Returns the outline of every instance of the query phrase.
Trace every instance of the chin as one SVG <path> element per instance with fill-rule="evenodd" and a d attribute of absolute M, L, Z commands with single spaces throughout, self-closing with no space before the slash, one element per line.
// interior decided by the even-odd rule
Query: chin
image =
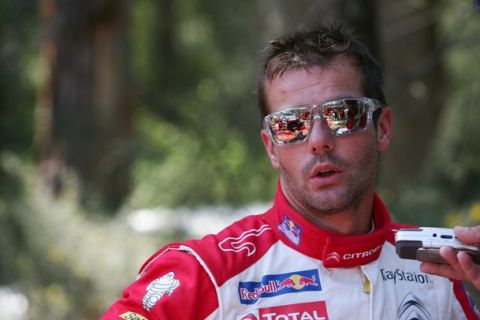
<path fill-rule="evenodd" d="M 332 214 L 340 212 L 354 205 L 361 197 L 357 197 L 352 195 L 347 192 L 336 192 L 332 190 L 331 192 L 319 192 L 324 194 L 314 196 L 314 199 L 311 199 L 312 208 L 314 208 L 318 211 L 325 213 L 332 213 Z"/>

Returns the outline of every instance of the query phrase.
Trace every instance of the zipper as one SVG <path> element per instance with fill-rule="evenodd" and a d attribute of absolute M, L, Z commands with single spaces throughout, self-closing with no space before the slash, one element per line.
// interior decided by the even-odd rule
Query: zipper
<path fill-rule="evenodd" d="M 364 275 L 363 291 L 367 294 L 370 294 L 371 292 L 371 283 L 369 279 Z"/>

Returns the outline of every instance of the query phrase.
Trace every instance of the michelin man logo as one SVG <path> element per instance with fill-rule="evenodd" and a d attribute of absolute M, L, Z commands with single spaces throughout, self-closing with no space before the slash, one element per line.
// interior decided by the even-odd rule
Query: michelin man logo
<path fill-rule="evenodd" d="M 169 272 L 163 276 L 153 281 L 147 286 L 146 290 L 147 292 L 143 299 L 143 306 L 145 310 L 150 311 L 161 298 L 166 294 L 171 295 L 176 288 L 180 285 L 180 281 L 174 278 L 174 272 Z"/>

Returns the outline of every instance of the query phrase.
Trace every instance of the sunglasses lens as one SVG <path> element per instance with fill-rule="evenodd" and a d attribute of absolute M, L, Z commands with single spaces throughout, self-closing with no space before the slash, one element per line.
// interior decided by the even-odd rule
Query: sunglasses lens
<path fill-rule="evenodd" d="M 322 118 L 324 118 L 327 125 L 334 134 L 338 136 L 349 134 L 361 129 L 366 128 L 368 121 L 368 112 L 369 110 L 368 105 L 357 100 L 343 100 L 332 104 L 331 106 L 326 106 L 322 111 Z"/>
<path fill-rule="evenodd" d="M 344 136 L 366 128 L 369 124 L 371 120 L 372 114 L 375 110 L 381 107 L 380 103 L 376 100 L 368 98 L 352 98 L 328 102 L 322 105 L 313 105 L 288 109 L 270 114 L 265 119 L 265 124 L 269 131 L 275 143 L 280 144 L 287 144 L 305 141 L 309 135 L 313 119 L 321 118 L 335 136 Z M 320 115 L 315 114 L 318 108 Z"/>
<path fill-rule="evenodd" d="M 295 108 L 297 109 L 292 109 L 273 114 L 266 120 L 272 136 L 276 143 L 285 144 L 297 142 L 305 140 L 310 130 L 311 118 L 311 111 L 307 108 Z"/>

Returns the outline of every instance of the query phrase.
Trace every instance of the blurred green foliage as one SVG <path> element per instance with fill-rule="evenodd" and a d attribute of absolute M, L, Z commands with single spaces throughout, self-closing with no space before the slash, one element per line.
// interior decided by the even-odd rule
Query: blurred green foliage
<path fill-rule="evenodd" d="M 35 6 L 35 1 L 27 1 L 1 0 L 0 5 L 0 107 L 0 145 L 2 150 L 6 149 L 28 155 L 31 151 L 34 125 L 33 126 L 35 99 L 35 89 L 30 77 L 30 61 L 37 52 L 36 43 L 38 19 L 36 10 L 32 10 Z M 5 187 L 1 183 L 0 188 Z"/>
<path fill-rule="evenodd" d="M 249 2 L 234 3 L 190 1 L 171 2 L 175 16 L 170 26 L 162 26 L 172 32 L 171 38 L 161 39 L 150 31 L 157 23 L 158 11 L 168 6 L 142 0 L 135 6 L 132 25 L 132 56 L 135 77 L 138 81 L 140 109 L 137 114 L 136 126 L 141 147 L 134 169 L 137 185 L 131 200 L 132 206 L 165 205 L 170 206 L 221 203 L 240 204 L 256 199 L 268 199 L 273 194 L 275 177 L 264 154 L 258 132 L 260 128 L 254 92 L 256 84 L 256 74 L 261 56 L 255 51 L 257 39 L 245 34 L 254 31 L 255 24 L 249 12 L 252 6 Z M 172 56 L 161 52 L 165 49 L 172 52 Z M 174 59 L 174 61 L 157 61 L 163 59 Z"/>
<path fill-rule="evenodd" d="M 258 159 L 252 158 L 252 153 L 242 132 L 219 119 L 213 113 L 205 116 L 205 128 L 196 130 L 187 126 L 183 128 L 179 128 L 169 123 L 156 120 L 146 115 L 142 115 L 138 118 L 141 122 L 138 139 L 142 141 L 144 151 L 136 162 L 134 174 L 138 182 L 136 189 L 131 197 L 130 205 L 134 207 L 153 206 L 169 206 L 230 203 L 232 205 L 242 204 L 257 199 L 266 199 L 272 196 L 275 183 L 275 179 L 264 156 L 260 155 Z M 192 125 L 196 127 L 195 118 L 192 118 Z"/>
<path fill-rule="evenodd" d="M 120 214 L 116 219 L 97 218 L 93 220 L 78 204 L 74 179 L 72 179 L 68 194 L 61 200 L 53 200 L 41 185 L 41 181 L 35 178 L 34 168 L 13 155 L 3 155 L 1 164 L 25 189 L 23 198 L 15 201 L 0 201 L 0 220 L 7 223 L 0 224 L 0 253 L 2 268 L 0 285 L 13 285 L 22 292 L 26 292 L 29 300 L 28 319 L 96 319 L 101 309 L 105 309 L 112 300 L 112 295 L 117 294 L 124 286 L 135 278 L 135 273 L 144 260 L 161 246 L 162 241 L 170 241 L 179 236 L 174 234 L 164 234 L 162 239 L 156 236 L 134 233 L 127 223 L 125 215 Z M 13 223 L 4 219 L 15 219 Z M 17 231 L 22 233 L 11 234 Z"/>
<path fill-rule="evenodd" d="M 427 166 L 414 185 L 403 186 L 398 195 L 387 194 L 388 202 L 397 219 L 420 225 L 439 225 L 452 226 L 456 224 L 471 225 L 480 224 L 480 219 L 471 214 L 471 210 L 480 200 L 480 133 L 478 129 L 480 114 L 477 109 L 480 96 L 480 66 L 477 55 L 480 50 L 479 26 L 480 12 L 472 10 L 471 3 L 465 2 L 444 2 L 438 8 L 440 15 L 440 30 L 442 45 L 437 49 L 447 70 L 446 85 L 447 91 L 442 93 L 442 99 L 445 99 L 445 106 L 440 115 L 440 119 L 431 148 Z"/>

